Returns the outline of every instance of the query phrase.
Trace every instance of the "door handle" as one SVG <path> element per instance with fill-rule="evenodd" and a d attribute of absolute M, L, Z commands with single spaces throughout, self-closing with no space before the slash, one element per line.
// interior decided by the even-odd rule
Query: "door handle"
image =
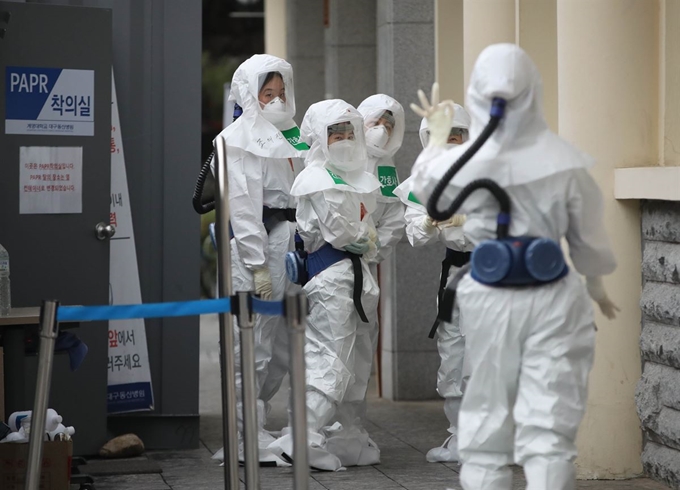
<path fill-rule="evenodd" d="M 99 222 L 95 227 L 95 233 L 98 240 L 102 241 L 110 239 L 114 236 L 116 231 L 114 226 L 107 224 L 103 222 Z"/>

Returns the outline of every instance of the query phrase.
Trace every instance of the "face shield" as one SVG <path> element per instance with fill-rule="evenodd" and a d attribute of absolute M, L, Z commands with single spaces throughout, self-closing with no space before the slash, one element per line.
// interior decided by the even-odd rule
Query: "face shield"
<path fill-rule="evenodd" d="M 260 111 L 263 117 L 273 124 L 277 124 L 282 123 L 293 118 L 295 114 L 295 107 L 292 74 L 285 71 L 270 71 L 257 74 L 257 98 Z"/>
<path fill-rule="evenodd" d="M 447 142 L 447 145 L 459 145 L 465 142 L 469 139 L 469 132 L 467 128 L 457 128 L 455 127 L 451 129 Z"/>
<path fill-rule="evenodd" d="M 324 148 L 324 152 L 329 160 L 332 166 L 341 171 L 352 171 L 364 168 L 366 161 L 366 153 L 363 126 L 361 119 L 357 117 L 353 117 L 348 120 L 336 122 L 326 126 L 327 143 Z"/>
<path fill-rule="evenodd" d="M 449 149 L 464 143 L 469 139 L 469 132 L 467 128 L 457 128 L 453 127 L 450 131 L 446 146 L 447 149 Z M 420 137 L 423 148 L 427 146 L 429 139 L 430 134 L 429 129 L 425 128 L 420 129 Z"/>

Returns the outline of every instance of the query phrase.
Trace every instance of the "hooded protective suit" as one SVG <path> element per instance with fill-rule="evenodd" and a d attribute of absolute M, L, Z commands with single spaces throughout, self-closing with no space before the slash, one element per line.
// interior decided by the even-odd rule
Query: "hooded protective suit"
<path fill-rule="evenodd" d="M 452 323 L 440 322 L 437 328 L 437 345 L 441 361 L 437 377 L 437 392 L 445 399 L 444 410 L 449 422 L 449 435 L 441 446 L 432 449 L 425 455 L 428 462 L 453 462 L 459 459 L 457 448 L 458 440 L 458 416 L 466 380 L 469 374 L 464 369 L 465 340 L 459 324 L 459 312 L 457 307 L 454 311 Z M 447 283 L 457 272 L 465 259 L 465 252 L 471 252 L 473 246 L 466 240 L 461 224 L 450 222 L 433 224 L 427 217 L 427 210 L 412 193 L 413 177 L 409 178 L 397 187 L 394 192 L 406 206 L 405 218 L 406 224 L 406 234 L 410 244 L 414 247 L 420 247 L 439 241 L 447 247 L 448 275 L 442 279 Z M 456 104 L 451 128 L 469 129 L 470 117 L 462 106 Z M 419 132 L 423 148 L 428 144 L 428 132 L 427 119 L 423 118 Z"/>
<path fill-rule="evenodd" d="M 315 274 L 304 287 L 311 309 L 307 321 L 306 364 L 307 410 L 310 447 L 310 466 L 320 469 L 336 470 L 343 466 L 379 463 L 379 450 L 358 424 L 357 408 L 365 398 L 373 358 L 372 339 L 374 335 L 379 289 L 366 263 L 377 254 L 375 229 L 370 214 L 375 208 L 374 192 L 380 188 L 380 183 L 373 175 L 365 172 L 366 159 L 362 117 L 352 106 L 340 100 L 327 100 L 312 105 L 306 113 L 302 126 L 303 140 L 312 145 L 303 170 L 295 181 L 291 193 L 298 198 L 297 209 L 298 230 L 309 253 L 317 252 L 329 244 L 336 250 L 349 250 L 360 245 L 365 249 L 359 263 L 360 273 L 363 277 L 361 285 L 361 301 L 368 323 L 360 319 L 353 297 L 354 282 L 360 278 L 355 272 L 350 258 L 344 258 Z M 292 441 L 289 435 L 284 436 L 268 447 L 279 455 L 291 455 Z M 340 127 L 344 127 L 344 133 L 354 138 L 328 144 L 329 136 Z"/>
<path fill-rule="evenodd" d="M 451 128 L 462 129 L 469 131 L 471 120 L 469 113 L 459 104 L 454 104 L 454 113 L 451 125 Z M 419 133 L 420 140 L 423 148 L 427 147 L 429 142 L 429 131 L 427 118 L 422 118 Z M 447 144 L 447 148 L 450 149 L 459 145 L 453 144 Z"/>
<path fill-rule="evenodd" d="M 462 462 L 461 483 L 466 490 L 485 489 L 510 490 L 513 476 L 507 465 L 515 462 L 524 466 L 529 490 L 565 490 L 574 488 L 575 437 L 585 409 L 588 374 L 592 366 L 595 334 L 592 305 L 582 281 L 573 271 L 559 281 L 533 288 L 488 287 L 466 276 L 458 286 L 457 295 L 471 371 L 459 416 L 459 449 Z M 471 141 L 476 139 L 488 121 L 492 98 L 498 96 L 507 99 L 506 115 L 493 135 L 447 187 L 440 209 L 471 181 L 485 176 L 494 179 L 511 197 L 510 236 L 545 236 L 558 242 L 564 237 L 568 241 L 571 258 L 576 270 L 590 278 L 612 273 L 616 266 L 603 223 L 603 204 L 600 191 L 587 170 L 593 160 L 550 131 L 541 113 L 541 78 L 531 59 L 516 45 L 504 44 L 487 47 L 477 60 L 468 89 L 466 105 L 472 116 Z M 459 211 L 467 216 L 464 233 L 475 245 L 486 239 L 495 238 L 498 205 L 489 192 L 477 191 L 470 196 Z M 425 203 L 441 176 L 471 143 L 432 158 L 431 148 L 422 152 L 414 168 L 414 194 Z"/>
<path fill-rule="evenodd" d="M 393 253 L 395 247 L 404 234 L 404 206 L 393 192 L 400 182 L 393 157 L 402 145 L 405 129 L 405 119 L 403 107 L 393 98 L 384 94 L 375 94 L 364 100 L 357 108 L 364 120 L 367 155 L 366 171 L 376 176 L 381 184 L 381 188 L 375 192 L 376 208 L 371 217 L 376 227 L 379 245 L 377 259 L 369 264 L 372 273 L 379 285 L 378 265 Z M 372 337 L 373 354 L 377 348 L 380 325 L 376 324 Z M 359 410 L 362 420 L 366 415 L 365 402 Z"/>
<path fill-rule="evenodd" d="M 256 55 L 243 62 L 233 75 L 230 97 L 243 108 L 243 114 L 217 136 L 227 145 L 227 166 L 230 208 L 230 223 L 234 237 L 231 242 L 232 283 L 234 291 L 249 291 L 259 289 L 258 277 L 271 278 L 271 299 L 282 300 L 287 289 L 292 287 L 285 275 L 284 257 L 287 252 L 293 249 L 294 223 L 285 221 L 265 223 L 271 229 L 268 234 L 263 217 L 266 209 L 294 209 L 294 200 L 290 195 L 291 186 L 301 167 L 300 158 L 305 156 L 308 146 L 299 141 L 299 130 L 292 119 L 295 113 L 292 67 L 285 60 L 269 55 Z M 274 439 L 264 428 L 269 401 L 278 390 L 287 371 L 288 361 L 288 336 L 284 318 L 257 315 L 255 326 L 255 354 L 258 397 L 258 418 L 261 461 L 282 464 L 281 460 L 265 449 Z M 278 72 L 285 87 L 285 102 L 278 98 L 263 109 L 258 99 L 259 93 L 270 72 Z M 240 371 L 237 366 L 237 385 L 239 430 L 242 431 L 242 416 L 240 399 L 242 391 Z M 236 360 L 240 364 L 240 351 L 236 332 Z M 241 443 L 240 450 L 241 461 L 243 455 Z M 219 451 L 217 459 L 224 458 Z"/>
<path fill-rule="evenodd" d="M 399 150 L 403 142 L 405 127 L 404 111 L 402 106 L 393 98 L 383 94 L 377 94 L 369 97 L 360 104 L 357 109 L 363 117 L 366 132 L 368 157 L 366 171 L 375 175 L 381 183 L 381 188 L 376 194 L 376 209 L 372 216 L 377 232 L 380 245 L 378 252 L 378 263 L 392 254 L 394 247 L 404 234 L 404 206 L 394 193 L 394 189 L 400 184 L 393 158 L 395 153 Z M 386 111 L 392 125 L 391 135 L 384 126 L 377 124 Z"/>

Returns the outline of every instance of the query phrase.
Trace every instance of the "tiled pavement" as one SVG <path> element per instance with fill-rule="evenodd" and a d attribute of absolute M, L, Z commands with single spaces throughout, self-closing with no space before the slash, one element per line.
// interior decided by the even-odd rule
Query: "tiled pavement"
<path fill-rule="evenodd" d="M 424 490 L 452 488 L 457 490 L 461 488 L 458 482 L 459 465 L 426 463 L 424 455 L 429 449 L 442 442 L 446 435 L 446 423 L 441 402 L 390 402 L 374 396 L 369 401 L 368 418 L 371 424 L 366 428 L 381 449 L 382 464 L 370 467 L 353 468 L 337 473 L 313 472 L 309 490 Z M 209 457 L 221 446 L 221 427 L 217 332 L 215 317 L 203 317 L 201 324 L 201 379 L 200 383 L 201 445 L 199 449 L 183 451 L 150 451 L 145 456 L 158 462 L 163 470 L 162 474 L 101 477 L 96 478 L 96 490 L 112 490 L 223 489 L 223 468 Z M 665 486 L 646 479 L 622 481 L 578 481 L 577 489 L 618 490 L 666 490 Z M 261 468 L 261 489 L 292 490 L 292 470 L 288 468 Z M 274 401 L 269 420 L 270 429 L 280 429 L 286 421 L 285 398 L 279 395 Z M 516 469 L 514 489 L 525 489 L 521 470 Z"/>

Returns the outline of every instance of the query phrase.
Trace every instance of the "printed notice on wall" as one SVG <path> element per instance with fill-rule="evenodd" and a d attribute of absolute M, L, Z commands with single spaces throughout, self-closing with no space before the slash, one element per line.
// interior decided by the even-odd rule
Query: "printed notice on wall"
<path fill-rule="evenodd" d="M 82 212 L 82 178 L 83 154 L 82 147 L 39 147 L 20 147 L 20 177 L 19 181 L 20 207 L 20 214 L 76 214 Z"/>
<path fill-rule="evenodd" d="M 94 70 L 7 66 L 5 72 L 5 134 L 51 135 L 72 136 L 94 136 Z"/>
<path fill-rule="evenodd" d="M 112 95 L 111 154 L 111 185 L 110 224 L 115 227 L 116 233 L 110 243 L 110 304 L 115 305 L 141 304 L 142 300 L 133 226 L 115 85 L 112 78 Z M 129 320 L 113 320 L 109 322 L 108 339 L 108 413 L 120 413 L 154 409 L 153 396 L 145 324 L 143 318 Z"/>

